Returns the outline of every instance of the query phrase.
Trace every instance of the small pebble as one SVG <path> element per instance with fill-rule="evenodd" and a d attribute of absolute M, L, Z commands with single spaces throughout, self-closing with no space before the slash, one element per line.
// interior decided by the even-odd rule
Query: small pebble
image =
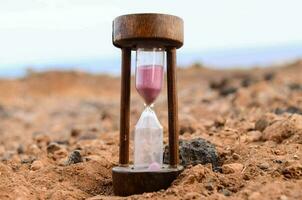
<path fill-rule="evenodd" d="M 19 154 L 23 154 L 24 152 L 24 146 L 21 144 L 20 144 L 17 149 L 17 153 Z"/>
<path fill-rule="evenodd" d="M 276 113 L 274 114 L 281 115 L 285 113 L 296 114 L 300 114 L 300 115 L 302 114 L 302 110 L 299 108 L 294 106 L 290 106 L 284 109 L 282 108 L 277 108 L 274 112 Z"/>
<path fill-rule="evenodd" d="M 283 162 L 282 160 L 276 159 L 272 162 L 274 162 L 280 164 L 284 163 Z"/>
<path fill-rule="evenodd" d="M 216 128 L 224 126 L 226 122 L 226 118 L 225 120 L 224 118 L 220 116 L 216 118 L 214 122 L 214 125 Z"/>
<path fill-rule="evenodd" d="M 32 156 L 27 157 L 29 156 L 25 156 L 21 159 L 20 163 L 21 161 L 21 164 L 32 164 L 36 159 L 36 157 Z"/>
<path fill-rule="evenodd" d="M 238 88 L 232 87 L 227 87 L 222 89 L 221 89 L 219 93 L 221 96 L 228 96 L 229 95 L 237 92 Z"/>
<path fill-rule="evenodd" d="M 60 150 L 61 148 L 62 147 L 58 144 L 54 142 L 50 143 L 47 147 L 47 152 L 48 154 L 52 154 L 56 151 Z"/>
<path fill-rule="evenodd" d="M 235 161 L 236 160 L 240 159 L 240 155 L 236 153 L 233 153 L 232 157 Z"/>
<path fill-rule="evenodd" d="M 214 186 L 212 182 L 208 182 L 205 186 L 206 189 L 210 191 L 213 191 L 214 190 Z"/>
<path fill-rule="evenodd" d="M 73 137 L 78 137 L 81 133 L 82 132 L 78 129 L 72 129 L 70 134 L 72 138 Z"/>
<path fill-rule="evenodd" d="M 290 85 L 289 83 L 289 88 L 292 90 L 302 90 L 302 85 L 301 85 L 297 83 L 291 83 Z"/>
<path fill-rule="evenodd" d="M 269 81 L 274 79 L 275 75 L 275 74 L 271 72 L 264 75 L 264 80 Z"/>
<path fill-rule="evenodd" d="M 262 162 L 259 166 L 259 168 L 263 170 L 267 170 L 270 166 L 269 163 L 265 162 L 263 164 Z"/>
<path fill-rule="evenodd" d="M 272 152 L 276 155 L 281 155 L 283 153 L 278 149 L 276 150 L 275 150 Z"/>
<path fill-rule="evenodd" d="M 247 77 L 245 78 L 241 81 L 241 86 L 244 87 L 248 87 L 257 81 L 253 80 L 251 77 Z"/>
<path fill-rule="evenodd" d="M 265 129 L 269 124 L 269 123 L 266 119 L 262 118 L 258 120 L 257 120 L 255 124 L 255 130 L 261 131 L 261 132 L 265 130 Z"/>
<path fill-rule="evenodd" d="M 209 83 L 210 88 L 213 89 L 220 89 L 226 87 L 229 82 L 229 79 L 225 78 L 224 79 L 213 81 Z"/>
<path fill-rule="evenodd" d="M 299 156 L 298 155 L 294 155 L 293 157 L 295 160 L 299 160 Z"/>
<path fill-rule="evenodd" d="M 222 193 L 226 196 L 230 196 L 231 195 L 231 191 L 227 190 L 229 189 L 224 188 L 223 190 L 222 188 Z"/>
<path fill-rule="evenodd" d="M 43 163 L 40 161 L 37 160 L 33 162 L 31 166 L 31 170 L 35 171 L 41 169 L 43 167 Z"/>
<path fill-rule="evenodd" d="M 79 150 L 75 150 L 73 151 L 72 151 L 68 158 L 67 162 L 65 163 L 68 165 L 79 163 L 84 161 L 83 160 L 81 154 Z"/>
<path fill-rule="evenodd" d="M 54 141 L 54 142 L 60 145 L 69 145 L 69 141 L 67 140 L 58 140 Z"/>
<path fill-rule="evenodd" d="M 238 163 L 233 163 L 229 164 L 226 164 L 222 166 L 222 171 L 224 174 L 239 173 L 242 171 L 244 166 L 242 164 Z"/>

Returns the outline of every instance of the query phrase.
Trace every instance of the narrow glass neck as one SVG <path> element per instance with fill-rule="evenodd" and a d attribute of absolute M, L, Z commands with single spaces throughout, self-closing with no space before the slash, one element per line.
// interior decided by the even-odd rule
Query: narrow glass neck
<path fill-rule="evenodd" d="M 152 110 L 154 106 L 153 102 L 152 104 L 148 104 L 144 103 L 144 105 L 145 109 L 149 109 Z"/>

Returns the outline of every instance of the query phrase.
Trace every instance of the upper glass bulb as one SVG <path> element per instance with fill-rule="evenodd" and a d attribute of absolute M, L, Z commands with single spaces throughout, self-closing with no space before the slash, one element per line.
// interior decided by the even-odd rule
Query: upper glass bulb
<path fill-rule="evenodd" d="M 142 97 L 147 105 L 151 105 L 156 99 L 160 93 L 162 88 L 164 71 L 164 50 L 160 48 L 138 48 L 136 52 L 136 88 L 141 97 Z"/>

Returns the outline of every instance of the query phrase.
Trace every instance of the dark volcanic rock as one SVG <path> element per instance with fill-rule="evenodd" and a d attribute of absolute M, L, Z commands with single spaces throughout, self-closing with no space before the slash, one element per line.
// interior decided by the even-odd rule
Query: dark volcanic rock
<path fill-rule="evenodd" d="M 186 166 L 191 165 L 204 164 L 211 163 L 214 171 L 218 171 L 220 169 L 219 164 L 219 160 L 217 152 L 215 146 L 209 142 L 201 138 L 196 138 L 198 139 L 188 140 L 190 141 L 180 140 L 179 143 L 179 152 L 180 164 L 186 167 Z M 165 147 L 164 156 L 164 162 L 165 164 L 169 164 L 169 151 L 168 146 Z"/>
<path fill-rule="evenodd" d="M 24 146 L 21 144 L 20 143 L 17 149 L 17 153 L 19 154 L 23 154 L 25 151 Z"/>
<path fill-rule="evenodd" d="M 265 130 L 265 129 L 269 124 L 269 122 L 264 118 L 260 118 L 260 119 L 256 121 L 255 126 L 255 130 L 257 130 L 261 131 L 261 132 Z"/>
<path fill-rule="evenodd" d="M 288 87 L 292 90 L 302 90 L 302 85 L 301 85 L 297 83 L 291 83 L 293 84 L 289 84 Z"/>
<path fill-rule="evenodd" d="M 255 77 L 248 75 L 244 77 L 243 77 L 241 81 L 241 86 L 244 87 L 248 87 L 260 81 L 259 80 L 259 79 Z"/>
<path fill-rule="evenodd" d="M 70 135 L 72 137 L 77 137 L 81 134 L 81 130 L 77 129 L 72 129 Z"/>
<path fill-rule="evenodd" d="M 273 73 L 266 73 L 264 76 L 264 80 L 269 81 L 273 80 L 275 78 L 275 74 Z"/>
<path fill-rule="evenodd" d="M 229 79 L 226 78 L 218 81 L 216 81 L 210 82 L 209 87 L 214 90 L 217 90 L 221 96 L 226 96 L 230 94 L 236 93 L 238 89 L 237 87 L 232 86 Z"/>
<path fill-rule="evenodd" d="M 69 156 L 67 161 L 66 164 L 69 165 L 78 163 L 83 162 L 83 160 L 81 154 L 79 150 L 74 150 Z"/>
<path fill-rule="evenodd" d="M 227 87 L 220 90 L 219 93 L 221 96 L 226 96 L 230 94 L 236 93 L 238 89 L 234 87 L 230 87 L 232 86 L 228 87 Z"/>
<path fill-rule="evenodd" d="M 224 79 L 216 81 L 214 81 L 210 82 L 210 85 L 209 85 L 211 89 L 220 89 L 224 88 L 228 85 L 229 81 L 228 79 L 224 78 Z"/>
<path fill-rule="evenodd" d="M 69 145 L 69 141 L 67 140 L 56 140 L 52 142 L 59 144 L 60 145 Z"/>
<path fill-rule="evenodd" d="M 298 114 L 302 115 L 302 110 L 300 108 L 293 106 L 291 106 L 285 109 L 279 108 L 278 107 L 275 111 L 275 114 L 282 115 L 280 114 L 287 113 L 294 114 Z"/>

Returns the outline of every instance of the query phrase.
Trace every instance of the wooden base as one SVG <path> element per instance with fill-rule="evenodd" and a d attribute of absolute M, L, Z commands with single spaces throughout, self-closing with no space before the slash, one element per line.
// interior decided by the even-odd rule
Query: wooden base
<path fill-rule="evenodd" d="M 184 169 L 181 165 L 176 168 L 171 168 L 167 165 L 164 165 L 160 171 L 156 171 L 138 170 L 133 169 L 133 166 L 125 167 L 114 167 L 112 170 L 113 186 L 114 194 L 121 196 L 127 196 L 135 194 L 141 194 L 145 192 L 152 192 L 157 191 L 163 189 L 167 189 L 183 170 Z"/>

